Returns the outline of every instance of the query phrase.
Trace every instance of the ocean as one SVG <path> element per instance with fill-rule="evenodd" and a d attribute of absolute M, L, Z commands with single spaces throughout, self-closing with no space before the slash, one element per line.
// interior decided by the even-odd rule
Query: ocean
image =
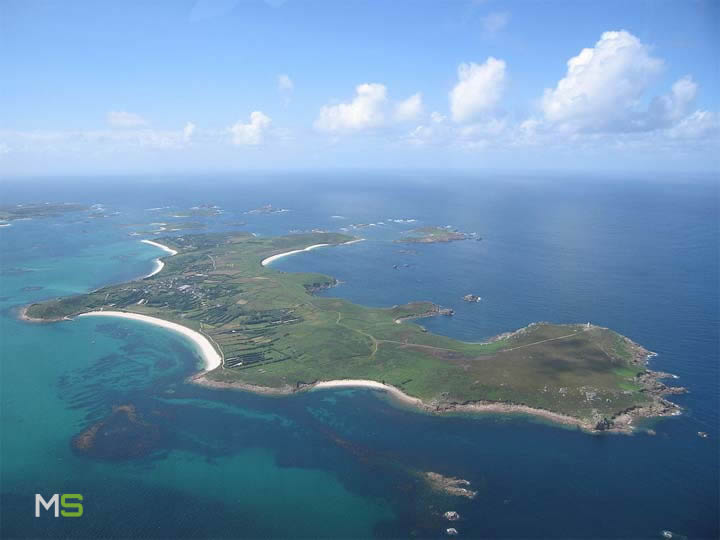
<path fill-rule="evenodd" d="M 94 211 L 18 221 L 0 229 L 0 532 L 3 538 L 439 538 L 452 525 L 462 538 L 661 538 L 664 530 L 679 538 L 719 537 L 720 290 L 719 258 L 720 188 L 716 180 L 440 174 L 436 172 L 317 173 L 4 180 L 0 187 L 3 203 L 77 202 L 96 206 Z M 201 365 L 197 350 L 181 335 L 136 321 L 90 317 L 47 325 L 18 321 L 18 308 L 34 301 L 81 292 L 147 275 L 161 251 L 138 240 L 183 232 L 131 235 L 132 231 L 158 229 L 169 211 L 182 211 L 198 205 L 216 205 L 224 211 L 219 216 L 194 216 L 183 221 L 203 222 L 207 231 L 241 230 L 267 235 L 314 229 L 347 230 L 367 241 L 292 255 L 272 264 L 277 270 L 322 272 L 336 277 L 341 284 L 322 293 L 377 307 L 424 299 L 455 309 L 456 315 L 421 321 L 430 331 L 473 342 L 538 321 L 585 322 L 610 327 L 657 353 L 650 367 L 672 373 L 691 392 L 671 398 L 685 408 L 683 415 L 647 423 L 655 434 L 591 435 L 526 417 L 502 415 L 432 415 L 407 409 L 369 389 L 334 389 L 278 398 L 198 387 L 184 382 Z M 143 421 L 143 430 L 120 425 L 100 457 L 74 452 L 71 438 L 121 405 L 131 405 Z M 415 246 L 407 250 L 392 241 L 405 231 L 423 225 L 448 225 L 479 234 L 483 240 Z M 83 494 L 82 518 L 35 517 L 35 494 Z M 466 479 L 479 494 L 473 500 L 430 492 L 417 474 L 428 471 Z M 245 214 L 266 203 L 290 211 L 270 214 Z M 441 514 L 452 509 L 462 518 L 450 524 Z M 479 304 L 461 301 L 468 292 L 483 297 Z"/>

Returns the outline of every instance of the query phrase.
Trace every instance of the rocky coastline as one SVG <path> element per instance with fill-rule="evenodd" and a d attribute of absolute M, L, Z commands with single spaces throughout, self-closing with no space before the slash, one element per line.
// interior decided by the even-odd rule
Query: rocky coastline
<path fill-rule="evenodd" d="M 611 417 L 584 419 L 520 403 L 483 400 L 460 402 L 445 402 L 438 400 L 426 402 L 405 393 L 395 386 L 370 380 L 344 381 L 326 381 L 298 382 L 294 385 L 285 385 L 281 387 L 268 387 L 239 382 L 228 382 L 209 379 L 207 371 L 191 377 L 189 381 L 206 387 L 246 391 L 269 396 L 285 396 L 312 390 L 317 387 L 346 386 L 367 387 L 386 392 L 392 397 L 403 403 L 431 414 L 464 413 L 522 414 L 537 417 L 558 424 L 576 427 L 588 433 L 621 433 L 628 434 L 636 431 L 635 421 L 645 418 L 675 416 L 681 414 L 682 407 L 664 398 L 665 395 L 686 393 L 687 389 L 680 387 L 668 387 L 659 380 L 674 377 L 667 373 L 647 369 L 636 378 L 646 392 L 653 397 L 651 404 L 622 410 Z M 654 355 L 635 343 L 631 342 L 634 347 L 634 359 L 646 365 L 648 359 Z"/>

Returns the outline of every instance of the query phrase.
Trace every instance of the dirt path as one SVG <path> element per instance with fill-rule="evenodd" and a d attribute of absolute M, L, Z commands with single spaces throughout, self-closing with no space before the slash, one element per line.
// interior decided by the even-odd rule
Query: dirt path
<path fill-rule="evenodd" d="M 552 338 L 547 339 L 532 343 L 509 348 L 502 349 L 498 350 L 498 353 L 511 351 L 528 347 L 535 345 L 557 340 L 563 339 L 575 336 L 579 333 L 577 331 L 573 333 L 563 336 Z"/>
<path fill-rule="evenodd" d="M 342 313 L 338 311 L 338 316 L 336 320 L 336 324 L 343 327 L 347 329 L 358 333 L 371 340 L 372 346 L 372 351 L 369 358 L 371 359 L 375 359 L 378 350 L 379 342 L 375 337 L 361 330 L 354 328 L 349 327 L 341 323 L 342 317 Z"/>

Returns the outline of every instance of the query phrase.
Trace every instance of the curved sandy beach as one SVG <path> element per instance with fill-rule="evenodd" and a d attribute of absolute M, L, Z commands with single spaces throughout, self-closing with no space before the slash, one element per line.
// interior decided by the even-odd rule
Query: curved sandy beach
<path fill-rule="evenodd" d="M 303 249 L 294 250 L 274 255 L 266 258 L 261 261 L 261 266 L 266 266 L 274 261 L 284 257 L 306 251 L 309 251 L 321 247 L 328 246 L 331 244 L 316 244 Z"/>
<path fill-rule="evenodd" d="M 140 241 L 141 242 L 161 249 L 166 252 L 171 256 L 176 255 L 178 252 L 162 244 L 146 239 Z M 155 267 L 152 272 L 151 272 L 142 278 L 145 279 L 150 277 L 158 273 L 162 270 L 164 266 L 164 262 L 159 258 L 154 258 Z"/>
<path fill-rule="evenodd" d="M 271 263 L 278 259 L 291 255 L 306 251 L 309 251 L 321 247 L 329 246 L 335 244 L 316 244 L 303 249 L 294 250 L 274 255 L 266 258 L 261 261 L 261 266 L 266 266 Z M 363 241 L 365 239 L 361 238 L 342 243 L 337 245 L 346 245 L 355 243 Z"/>
<path fill-rule="evenodd" d="M 311 390 L 332 388 L 355 387 L 362 387 L 385 391 L 400 401 L 417 406 L 423 407 L 424 403 L 418 398 L 413 397 L 403 392 L 396 387 L 371 380 L 357 379 L 343 379 L 341 380 L 335 380 L 318 382 L 313 385 Z"/>
<path fill-rule="evenodd" d="M 439 414 L 451 412 L 508 414 L 520 414 L 538 417 L 555 423 L 572 426 L 576 426 L 588 432 L 594 432 L 592 424 L 577 418 L 559 413 L 518 404 L 482 401 L 460 404 L 449 404 L 442 406 L 438 406 L 432 403 L 427 403 L 418 398 L 411 396 L 394 386 L 371 380 L 361 379 L 348 379 L 323 381 L 295 386 L 286 385 L 282 387 L 266 387 L 240 382 L 222 382 L 209 379 L 202 373 L 192 378 L 192 382 L 209 387 L 247 391 L 259 394 L 280 396 L 294 394 L 299 392 L 338 388 L 366 388 L 386 392 L 388 396 L 401 403 L 412 406 L 430 413 Z M 614 431 L 628 433 L 633 429 L 629 426 Z"/>
<path fill-rule="evenodd" d="M 217 368 L 222 365 L 222 357 L 205 336 L 198 332 L 176 323 L 145 315 L 118 311 L 93 311 L 78 315 L 78 317 L 95 316 L 117 317 L 140 321 L 156 325 L 179 333 L 191 340 L 197 347 L 204 361 L 204 371 L 209 371 Z"/>
<path fill-rule="evenodd" d="M 158 258 L 157 258 L 155 259 L 154 260 L 155 268 L 148 274 L 141 279 L 145 279 L 150 277 L 160 272 L 164 266 L 164 262 L 162 261 Z"/>
<path fill-rule="evenodd" d="M 171 255 L 175 255 L 179 252 L 175 250 L 157 242 L 151 241 L 153 240 L 151 240 L 145 239 L 140 242 L 157 247 L 165 251 Z"/>

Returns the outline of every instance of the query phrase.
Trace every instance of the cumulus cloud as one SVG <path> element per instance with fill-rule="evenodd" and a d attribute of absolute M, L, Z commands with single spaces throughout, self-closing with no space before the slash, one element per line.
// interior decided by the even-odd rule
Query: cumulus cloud
<path fill-rule="evenodd" d="M 716 113 L 698 110 L 683 119 L 667 131 L 668 136 L 675 139 L 699 139 L 711 136 L 717 136 L 720 132 L 720 116 Z"/>
<path fill-rule="evenodd" d="M 398 103 L 395 108 L 394 119 L 400 122 L 405 122 L 413 120 L 420 116 L 422 113 L 423 106 L 421 93 L 416 93 L 405 100 Z"/>
<path fill-rule="evenodd" d="M 232 138 L 232 143 L 236 145 L 258 145 L 262 143 L 265 135 L 271 124 L 271 119 L 260 111 L 255 111 L 250 114 L 250 121 L 247 123 L 238 122 L 229 128 Z"/>
<path fill-rule="evenodd" d="M 458 82 L 449 94 L 452 117 L 455 122 L 466 122 L 474 119 L 493 110 L 501 98 L 505 86 L 506 74 L 506 62 L 490 56 L 484 64 L 468 63 L 461 64 L 458 68 Z"/>
<path fill-rule="evenodd" d="M 546 120 L 571 131 L 622 131 L 628 129 L 639 100 L 655 77 L 659 74 L 663 66 L 662 60 L 652 57 L 648 48 L 638 38 L 626 31 L 605 31 L 593 48 L 586 48 L 567 62 L 567 72 L 554 89 L 546 89 L 542 101 L 542 110 Z"/>
<path fill-rule="evenodd" d="M 641 122 L 641 127 L 646 127 L 649 129 L 671 126 L 679 122 L 688 114 L 689 110 L 693 104 L 697 93 L 697 85 L 689 75 L 673 83 L 670 93 L 654 98 L 650 105 L 645 122 Z"/>
<path fill-rule="evenodd" d="M 483 34 L 488 37 L 492 37 L 503 30 L 507 25 L 510 19 L 510 14 L 507 12 L 494 12 L 489 14 L 481 19 Z"/>
<path fill-rule="evenodd" d="M 111 127 L 127 128 L 144 126 L 148 124 L 145 119 L 139 115 L 135 113 L 123 111 L 111 111 L 107 113 L 107 121 Z"/>
<path fill-rule="evenodd" d="M 317 130 L 329 132 L 355 131 L 381 125 L 384 120 L 383 109 L 387 100 L 387 89 L 383 84 L 375 83 L 366 83 L 356 86 L 356 94 L 352 102 L 333 105 L 327 105 L 322 107 L 314 125 Z"/>

